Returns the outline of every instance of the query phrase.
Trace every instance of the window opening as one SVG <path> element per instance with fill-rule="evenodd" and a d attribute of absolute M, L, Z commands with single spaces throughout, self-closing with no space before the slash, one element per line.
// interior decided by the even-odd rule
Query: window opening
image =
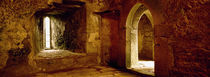
<path fill-rule="evenodd" d="M 49 17 L 45 17 L 44 20 L 44 26 L 46 27 L 45 30 L 45 38 L 46 36 L 45 41 L 46 39 L 45 44 L 46 49 L 50 49 L 51 46 L 50 41 L 50 18 Z"/>

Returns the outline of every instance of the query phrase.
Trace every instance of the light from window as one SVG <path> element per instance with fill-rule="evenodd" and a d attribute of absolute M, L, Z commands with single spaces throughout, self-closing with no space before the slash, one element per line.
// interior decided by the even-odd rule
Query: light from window
<path fill-rule="evenodd" d="M 49 50 L 50 46 L 50 18 L 49 17 L 45 17 L 44 20 L 44 24 L 46 27 L 45 32 L 46 30 L 46 35 L 45 33 L 46 37 L 46 48 L 48 48 Z"/>

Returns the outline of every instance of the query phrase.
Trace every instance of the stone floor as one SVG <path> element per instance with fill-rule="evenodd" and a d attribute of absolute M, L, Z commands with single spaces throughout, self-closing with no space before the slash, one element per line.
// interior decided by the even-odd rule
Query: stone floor
<path fill-rule="evenodd" d="M 88 55 L 81 53 L 74 53 L 64 50 L 45 50 L 41 52 L 36 56 L 37 63 L 36 64 L 40 65 L 41 68 L 43 68 L 47 69 L 46 70 L 39 73 L 35 73 L 35 74 L 29 76 L 36 77 L 141 77 L 135 74 L 130 73 L 123 71 L 118 70 L 114 68 L 107 66 L 105 66 L 93 65 L 97 63 L 93 62 L 91 62 L 94 58 L 95 57 L 94 55 L 92 59 L 91 57 L 92 55 L 89 57 Z M 66 69 L 63 68 L 59 70 L 60 69 L 54 69 L 55 67 L 60 68 L 64 66 L 57 67 L 59 66 L 56 65 L 65 65 L 65 68 L 68 68 Z M 48 64 L 47 60 L 48 61 L 52 62 L 56 62 L 54 63 Z M 68 62 L 67 60 L 64 59 L 72 60 L 71 59 L 76 61 L 72 61 Z M 49 70 L 52 69 L 58 71 L 51 71 Z M 83 57 L 86 60 L 82 60 Z M 53 60 L 57 60 L 55 61 L 51 61 L 51 59 Z M 76 63 L 75 64 L 71 65 L 72 63 Z M 85 65 L 80 65 L 82 64 L 87 64 Z M 85 62 L 86 63 L 81 63 L 81 62 Z M 89 64 L 94 63 L 91 65 Z M 66 62 L 64 63 L 61 63 L 63 62 Z M 72 68 L 69 68 L 70 66 Z M 61 62 L 58 61 L 63 61 Z M 48 68 L 45 67 L 50 67 Z M 68 65 L 69 67 L 67 67 Z M 50 71 L 47 71 L 48 70 Z"/>
<path fill-rule="evenodd" d="M 97 64 L 97 61 L 96 56 L 88 54 L 78 53 L 73 53 L 68 51 L 48 50 L 47 51 L 41 52 L 35 56 L 34 63 L 35 61 L 36 66 L 32 66 L 27 64 L 29 63 L 25 63 L 9 66 L 2 70 L 0 70 L 0 77 L 142 77 L 148 77 L 141 74 L 137 74 L 136 72 L 132 72 L 128 70 L 121 70 L 108 66 L 102 66 Z"/>
<path fill-rule="evenodd" d="M 89 66 L 87 67 L 83 67 L 71 69 L 57 71 L 44 73 L 37 73 L 29 76 L 36 77 L 142 77 L 135 74 L 130 73 L 123 71 L 118 70 L 111 67 L 105 66 Z"/>

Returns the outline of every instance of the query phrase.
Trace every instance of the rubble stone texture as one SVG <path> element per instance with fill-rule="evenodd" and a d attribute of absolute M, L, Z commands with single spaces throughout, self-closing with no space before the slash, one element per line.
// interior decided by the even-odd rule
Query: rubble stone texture
<path fill-rule="evenodd" d="M 69 73 L 69 71 L 51 74 L 45 73 L 46 72 L 57 71 L 62 69 L 67 68 L 71 69 L 74 65 L 67 65 L 72 62 L 81 66 L 86 66 L 83 64 L 91 64 L 96 65 L 101 64 L 114 66 L 120 68 L 126 68 L 126 61 L 125 63 L 126 55 L 126 20 L 129 13 L 133 6 L 137 3 L 141 3 L 147 7 L 151 12 L 152 16 L 154 20 L 154 34 L 155 44 L 154 51 L 155 71 L 155 75 L 158 77 L 208 77 L 210 72 L 209 68 L 210 42 L 209 38 L 210 30 L 209 14 L 210 10 L 210 0 L 73 0 L 76 1 L 80 1 L 85 3 L 86 11 L 86 38 L 84 47 L 85 51 L 85 55 L 71 55 L 66 57 L 50 59 L 46 58 L 41 59 L 37 57 L 41 49 L 38 47 L 39 41 L 38 41 L 35 33 L 37 28 L 34 16 L 36 12 L 44 9 L 48 9 L 52 6 L 54 2 L 59 3 L 67 3 L 72 0 L 1 0 L 0 1 L 0 67 L 1 71 L 0 75 L 8 77 L 6 75 L 17 76 L 32 75 L 43 76 L 47 75 L 48 76 L 60 76 L 69 75 Z M 84 75 L 92 75 L 96 73 L 96 76 L 101 74 L 95 69 L 90 68 L 86 69 L 81 69 L 80 72 L 94 71 L 89 74 L 85 73 Z M 121 74 L 115 76 L 127 76 L 127 74 L 121 73 L 115 73 L 120 71 L 112 70 L 108 70 L 113 72 L 105 72 L 106 76 L 112 75 L 111 77 L 115 74 Z M 75 70 L 70 72 L 70 73 L 74 73 L 79 70 Z M 101 67 L 105 69 L 109 69 L 109 67 Z M 65 66 L 58 68 L 54 66 L 61 66 Z M 41 66 L 43 63 L 43 67 Z"/>
<path fill-rule="evenodd" d="M 2 56 L 0 56 L 1 65 L 0 68 L 3 68 L 6 64 L 8 57 L 8 51 L 13 51 L 10 53 L 25 55 L 24 53 L 22 54 L 19 52 L 18 51 L 22 49 L 28 49 L 23 47 L 29 47 L 31 44 L 30 39 L 32 39 L 31 36 L 31 31 L 33 31 L 33 26 L 31 26 L 31 18 L 35 12 L 39 10 L 40 9 L 45 8 L 47 7 L 46 2 L 48 1 L 38 0 L 34 1 L 24 0 L 19 1 L 17 0 L 1 0 L 0 3 L 0 16 L 1 14 L 0 21 L 1 28 L 0 39 L 1 37 L 0 46 L 0 52 Z M 24 41 L 28 42 L 30 43 L 25 44 L 24 45 Z M 32 52 L 27 50 L 26 50 L 25 52 Z M 31 47 L 28 48 L 31 49 Z M 16 56 L 14 55 L 13 55 L 11 56 Z M 28 46 L 26 46 L 27 44 Z"/>
<path fill-rule="evenodd" d="M 154 58 L 155 62 L 155 72 L 156 76 L 165 77 L 177 77 L 181 76 L 194 77 L 207 77 L 209 76 L 208 71 L 209 73 L 208 67 L 209 69 L 209 57 L 208 55 L 210 54 L 209 49 L 209 15 L 209 4 L 209 0 L 193 0 L 189 1 L 185 0 L 152 0 L 154 1 L 146 0 L 139 1 L 149 8 L 153 16 L 154 21 L 155 37 L 155 52 L 154 50 L 155 56 Z M 122 12 L 123 16 L 121 19 L 122 22 L 125 22 L 126 16 L 128 14 L 127 9 L 131 9 L 133 5 L 134 5 L 138 2 L 133 0 L 133 2 L 131 1 L 124 1 L 124 8 Z M 121 27 L 121 31 L 124 32 L 123 28 L 125 23 L 122 23 Z M 121 34 L 121 38 L 125 37 Z M 124 42 L 125 38 L 121 41 Z M 122 54 L 124 53 L 123 51 Z"/>

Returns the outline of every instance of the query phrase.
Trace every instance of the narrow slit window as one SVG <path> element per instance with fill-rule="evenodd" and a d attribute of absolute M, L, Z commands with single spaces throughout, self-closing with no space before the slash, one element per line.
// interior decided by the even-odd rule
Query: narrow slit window
<path fill-rule="evenodd" d="M 46 28 L 45 29 L 46 33 L 45 31 L 45 38 L 46 36 L 45 41 L 46 39 L 45 44 L 47 46 L 44 46 L 48 49 L 50 49 L 50 45 L 51 47 L 50 42 L 50 18 L 49 17 L 45 17 L 44 20 L 44 24 Z"/>

